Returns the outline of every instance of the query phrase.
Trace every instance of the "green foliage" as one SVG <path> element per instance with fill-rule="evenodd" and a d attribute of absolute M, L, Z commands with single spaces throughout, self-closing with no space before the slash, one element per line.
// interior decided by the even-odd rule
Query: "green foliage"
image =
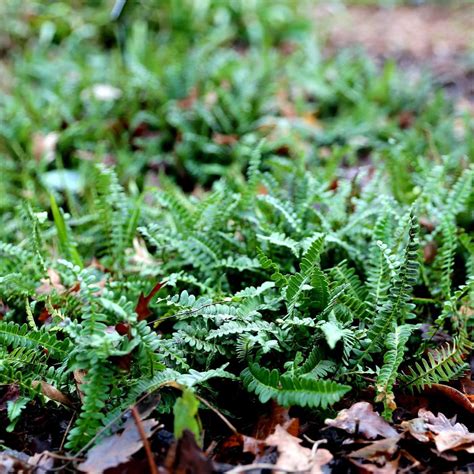
<path fill-rule="evenodd" d="M 199 405 L 199 402 L 193 394 L 192 391 L 188 389 L 184 391 L 182 396 L 176 400 L 173 410 L 174 414 L 174 435 L 176 439 L 180 439 L 185 429 L 193 433 L 196 440 L 199 441 L 200 437 L 200 424 L 197 417 Z"/>
<path fill-rule="evenodd" d="M 280 404 L 284 406 L 297 405 L 311 407 L 320 407 L 324 408 L 338 401 L 350 390 L 350 386 L 339 384 L 331 381 L 317 380 L 313 380 L 309 378 L 284 375 L 280 375 L 276 369 L 270 370 L 259 366 L 255 364 L 250 364 L 248 368 L 244 369 L 242 376 L 243 382 L 247 389 L 256 393 L 263 404 L 273 397 Z"/>
<path fill-rule="evenodd" d="M 376 384 L 377 394 L 376 401 L 382 401 L 384 404 L 384 416 L 391 419 L 391 414 L 396 406 L 394 402 L 393 386 L 398 375 L 400 365 L 403 361 L 407 343 L 414 326 L 410 325 L 402 325 L 400 326 L 394 326 L 393 331 L 387 335 L 385 344 L 387 350 L 384 356 L 384 363 L 379 372 L 377 377 Z"/>
<path fill-rule="evenodd" d="M 221 405 L 219 386 L 230 385 L 247 405 L 275 400 L 280 404 L 323 409 L 372 385 L 365 375 L 375 374 L 376 399 L 384 404 L 386 417 L 390 417 L 398 391 L 415 390 L 459 376 L 473 337 L 472 308 L 474 293 L 473 196 L 472 139 L 459 137 L 458 118 L 450 101 L 425 78 L 415 84 L 391 62 L 381 69 L 364 54 L 343 52 L 324 59 L 312 35 L 305 35 L 304 1 L 184 1 L 131 3 L 114 24 L 109 21 L 109 11 L 91 1 L 77 10 L 66 2 L 28 2 L 34 14 L 0 27 L 0 44 L 13 44 L 4 54 L 11 82 L 0 87 L 0 383 L 18 385 L 23 402 L 10 409 L 13 422 L 31 399 L 42 399 L 37 382 L 46 381 L 72 399 L 79 412 L 66 442 L 73 454 L 88 444 L 110 421 L 145 394 L 161 389 L 165 395 L 159 409 L 171 413 L 176 399 L 165 388 L 176 383 L 207 395 Z M 195 404 L 187 390 L 176 406 L 179 434 L 185 426 L 196 431 Z M 6 0 L 0 6 L 10 17 L 18 8 L 18 0 Z M 433 340 L 438 328 L 453 339 L 440 347 Z M 412 114 L 412 126 L 400 128 L 400 113 Z M 428 324 L 428 339 L 418 328 Z M 159 291 L 146 298 L 159 281 Z"/>

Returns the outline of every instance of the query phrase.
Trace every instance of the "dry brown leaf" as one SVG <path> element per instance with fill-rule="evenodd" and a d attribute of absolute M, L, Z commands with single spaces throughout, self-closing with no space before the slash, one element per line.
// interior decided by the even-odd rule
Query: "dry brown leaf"
<path fill-rule="evenodd" d="M 78 369 L 73 371 L 73 376 L 76 383 L 76 387 L 79 397 L 81 401 L 82 402 L 84 398 L 84 394 L 81 388 L 82 384 L 84 383 L 85 377 L 87 372 L 82 369 Z"/>
<path fill-rule="evenodd" d="M 108 469 L 128 461 L 133 454 L 143 447 L 143 443 L 141 437 L 134 420 L 131 417 L 125 424 L 124 429 L 121 433 L 110 436 L 104 439 L 97 445 L 88 452 L 86 460 L 82 463 L 78 465 L 79 470 L 91 474 L 99 474 Z M 142 426 L 146 436 L 149 437 L 152 433 L 154 428 L 158 425 L 157 421 L 152 419 L 142 421 Z"/>
<path fill-rule="evenodd" d="M 374 412 L 371 404 L 367 402 L 357 402 L 348 409 L 341 410 L 335 419 L 326 419 L 325 423 L 329 426 L 345 430 L 349 433 L 354 434 L 360 433 L 369 439 L 373 439 L 379 436 L 386 438 L 390 438 L 398 436 L 397 431 L 386 422 L 378 413 Z"/>
<path fill-rule="evenodd" d="M 418 413 L 419 417 L 401 424 L 403 429 L 416 439 L 424 443 L 432 441 L 434 442 L 439 453 L 449 450 L 459 451 L 463 450 L 474 454 L 474 433 L 470 433 L 465 425 L 448 419 L 447 417 L 440 413 L 436 416 L 431 412 L 421 408 Z"/>
<path fill-rule="evenodd" d="M 392 461 L 388 461 L 384 466 L 380 466 L 374 463 L 366 463 L 351 459 L 351 462 L 361 469 L 360 472 L 366 474 L 364 473 L 385 474 L 395 474 L 398 472 L 399 462 L 398 458 Z"/>
<path fill-rule="evenodd" d="M 399 458 L 393 459 L 393 457 L 398 450 L 398 442 L 401 438 L 398 436 L 394 437 L 377 440 L 370 444 L 350 453 L 348 456 L 352 462 L 363 469 L 368 472 L 372 472 L 388 474 L 394 474 L 397 472 Z"/>
<path fill-rule="evenodd" d="M 61 283 L 61 279 L 59 274 L 53 269 L 49 268 L 47 271 L 48 278 L 41 279 L 41 285 L 36 288 L 36 294 L 41 295 L 46 295 L 51 294 L 54 290 L 59 293 L 63 293 L 67 290 Z"/>
<path fill-rule="evenodd" d="M 212 474 L 214 471 L 212 461 L 206 457 L 195 441 L 194 435 L 188 430 L 184 430 L 183 434 L 177 443 L 174 443 L 168 451 L 165 461 L 165 473 L 182 474 L 196 473 L 203 474 Z"/>
<path fill-rule="evenodd" d="M 32 381 L 32 387 L 37 388 L 40 384 L 43 395 L 50 399 L 60 403 L 67 406 L 72 406 L 71 400 L 64 394 L 59 390 L 50 384 L 44 381 Z"/>
<path fill-rule="evenodd" d="M 270 446 L 276 446 L 278 450 L 279 456 L 275 468 L 278 469 L 307 472 L 311 474 L 319 474 L 323 472 L 321 467 L 329 463 L 333 458 L 332 454 L 327 449 L 317 449 L 317 443 L 312 450 L 300 445 L 302 440 L 291 435 L 280 425 L 276 427 L 275 432 L 266 439 L 266 444 Z"/>
<path fill-rule="evenodd" d="M 280 425 L 293 436 L 298 436 L 299 432 L 299 420 L 295 418 L 290 418 L 288 408 L 284 408 L 274 401 L 271 401 L 271 409 L 270 413 L 262 415 L 258 419 L 252 434 L 253 437 L 259 440 L 264 440 L 275 431 L 276 426 Z"/>
<path fill-rule="evenodd" d="M 35 454 L 29 458 L 28 463 L 29 465 L 34 466 L 35 469 L 34 472 L 43 473 L 47 473 L 53 470 L 54 464 L 54 457 L 50 456 L 48 451 L 43 451 L 45 452 Z"/>
<path fill-rule="evenodd" d="M 464 394 L 458 390 L 453 387 L 447 385 L 439 384 L 433 384 L 429 387 L 424 389 L 424 393 L 435 394 L 439 394 L 448 398 L 453 402 L 463 408 L 469 413 L 474 414 L 474 401 L 472 401 Z"/>
<path fill-rule="evenodd" d="M 217 132 L 213 134 L 212 138 L 214 142 L 218 145 L 233 145 L 238 142 L 238 138 L 237 135 L 233 134 L 225 134 L 217 133 Z"/>

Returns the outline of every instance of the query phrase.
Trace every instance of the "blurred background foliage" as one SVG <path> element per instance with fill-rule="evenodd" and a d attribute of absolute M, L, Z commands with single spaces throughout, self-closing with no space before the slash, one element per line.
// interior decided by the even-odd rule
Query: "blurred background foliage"
<path fill-rule="evenodd" d="M 95 162 L 113 166 L 130 195 L 138 195 L 149 185 L 158 185 L 165 174 L 187 192 L 208 189 L 219 177 L 238 179 L 246 169 L 251 149 L 264 137 L 263 156 L 270 160 L 303 160 L 305 167 L 315 167 L 329 180 L 368 157 L 408 171 L 397 175 L 396 193 L 400 200 L 410 201 L 410 158 L 434 150 L 439 157 L 449 152 L 455 161 L 474 151 L 473 138 L 459 139 L 472 121 L 471 115 L 456 111 L 428 75 L 408 74 L 391 61 L 379 63 L 356 47 L 327 55 L 319 26 L 311 14 L 320 2 L 284 0 L 193 0 L 143 1 L 126 3 L 120 15 L 114 2 L 97 0 L 61 2 L 6 0 L 0 4 L 0 185 L 1 237 L 8 240 L 18 225 L 12 217 L 20 201 L 27 199 L 36 209 L 48 209 L 50 192 L 73 219 L 93 212 L 94 186 L 89 179 Z M 395 160 L 391 143 L 401 143 Z M 386 6 L 396 2 L 374 2 Z"/>

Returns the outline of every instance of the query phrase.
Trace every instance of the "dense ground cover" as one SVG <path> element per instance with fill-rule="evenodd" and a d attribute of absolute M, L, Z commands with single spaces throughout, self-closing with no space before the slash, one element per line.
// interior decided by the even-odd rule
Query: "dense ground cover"
<path fill-rule="evenodd" d="M 177 439 L 193 444 L 182 432 L 188 428 L 216 462 L 234 464 L 256 461 L 275 462 L 268 450 L 260 452 L 238 433 L 251 434 L 262 444 L 277 424 L 289 424 L 286 406 L 302 426 L 291 433 L 321 440 L 325 419 L 361 400 L 371 402 L 386 420 L 398 422 L 417 416 L 421 392 L 457 389 L 447 410 L 469 426 L 472 353 L 474 274 L 473 114 L 460 108 L 424 74 L 414 77 L 389 61 L 379 65 L 361 51 L 348 50 L 326 57 L 302 2 L 217 2 L 145 2 L 130 6 L 113 22 L 105 5 L 29 2 L 19 13 L 19 2 L 11 1 L 2 6 L 9 20 L 0 34 L 2 71 L 0 105 L 0 371 L 4 446 L 32 455 L 47 449 L 82 458 L 91 446 L 120 431 L 123 415 L 149 392 L 155 417 L 166 426 L 151 437 L 157 463 L 180 463 L 179 449 L 173 462 L 160 451 L 172 441 L 163 434 L 173 430 Z M 415 470 L 436 462 L 463 468 L 474 441 L 464 432 L 464 442 L 433 454 L 426 447 L 419 467 L 394 444 L 380 459 L 366 461 L 381 469 L 395 462 Z M 271 412 L 272 429 L 256 435 L 255 420 L 262 413 Z M 146 435 L 155 427 L 146 408 L 139 404 Z M 335 459 L 327 468 L 356 469 L 347 461 Z M 212 469 L 204 457 L 195 473 Z M 340 441 L 331 444 L 340 453 Z"/>

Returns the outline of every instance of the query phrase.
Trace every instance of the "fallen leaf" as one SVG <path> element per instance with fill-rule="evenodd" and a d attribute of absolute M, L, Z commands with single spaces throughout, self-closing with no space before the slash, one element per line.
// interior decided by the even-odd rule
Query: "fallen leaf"
<path fill-rule="evenodd" d="M 0 411 L 6 410 L 7 408 L 7 402 L 12 401 L 18 399 L 20 395 L 20 391 L 18 385 L 14 384 L 9 384 L 6 389 L 5 393 L 3 395 L 0 399 Z"/>
<path fill-rule="evenodd" d="M 188 96 L 184 98 L 177 101 L 177 105 L 182 109 L 188 109 L 192 107 L 196 101 L 199 95 L 198 90 L 195 86 L 194 88 L 192 88 Z"/>
<path fill-rule="evenodd" d="M 161 282 L 158 282 L 153 288 L 150 293 L 146 296 L 142 293 L 140 293 L 138 301 L 135 310 L 138 316 L 138 321 L 144 320 L 151 315 L 151 311 L 148 306 L 153 296 L 160 290 L 163 285 Z"/>
<path fill-rule="evenodd" d="M 238 139 L 237 135 L 231 134 L 229 135 L 218 133 L 217 132 L 213 134 L 212 138 L 214 142 L 218 145 L 233 145 L 237 143 Z"/>
<path fill-rule="evenodd" d="M 379 436 L 386 438 L 396 437 L 398 435 L 396 430 L 387 423 L 378 413 L 374 412 L 371 404 L 367 402 L 357 402 L 348 409 L 341 410 L 335 419 L 326 419 L 325 423 L 329 426 L 342 429 L 352 434 L 356 434 L 360 433 L 369 439 L 373 439 Z"/>
<path fill-rule="evenodd" d="M 84 384 L 85 377 L 87 372 L 82 369 L 78 369 L 73 371 L 73 376 L 76 383 L 76 387 L 79 397 L 81 401 L 82 402 L 84 398 L 84 394 L 81 388 L 82 384 Z"/>
<path fill-rule="evenodd" d="M 398 442 L 401 438 L 398 436 L 394 437 L 377 440 L 370 444 L 350 453 L 348 456 L 353 463 L 369 472 L 373 472 L 391 474 L 396 474 L 398 467 L 398 458 L 393 459 L 394 454 L 398 451 Z M 369 462 L 362 462 L 358 460 L 362 459 Z"/>
<path fill-rule="evenodd" d="M 71 400 L 59 390 L 50 384 L 44 381 L 32 381 L 32 387 L 37 388 L 40 384 L 43 395 L 50 399 L 67 406 L 72 406 Z"/>
<path fill-rule="evenodd" d="M 413 437 L 419 441 L 425 443 L 432 441 L 434 442 L 439 453 L 442 453 L 448 450 L 452 450 L 457 451 L 464 450 L 470 453 L 474 453 L 474 433 L 470 433 L 464 424 L 454 422 L 456 420 L 450 420 L 444 415 L 440 413 L 436 416 L 431 412 L 424 409 L 419 409 L 418 418 L 401 423 L 401 427 Z"/>
<path fill-rule="evenodd" d="M 271 401 L 271 413 L 262 415 L 258 419 L 256 425 L 253 431 L 253 437 L 259 440 L 265 439 L 275 431 L 276 426 L 280 425 L 289 433 L 294 436 L 298 436 L 299 432 L 299 420 L 295 418 L 291 418 L 288 412 L 288 408 L 284 408 L 274 401 Z"/>
<path fill-rule="evenodd" d="M 34 472 L 43 473 L 47 473 L 53 470 L 54 464 L 54 457 L 50 456 L 48 451 L 43 451 L 45 452 L 35 454 L 29 458 L 28 463 L 29 465 L 34 466 Z"/>
<path fill-rule="evenodd" d="M 458 390 L 452 387 L 446 385 L 440 384 L 433 384 L 429 387 L 426 387 L 423 391 L 430 394 L 439 394 L 447 398 L 456 404 L 465 409 L 468 413 L 474 414 L 474 401 L 472 401 L 464 394 Z"/>
<path fill-rule="evenodd" d="M 321 468 L 330 462 L 333 458 L 332 454 L 327 449 L 317 449 L 317 443 L 314 450 L 301 446 L 302 440 L 289 434 L 282 426 L 277 426 L 274 433 L 268 437 L 265 441 L 267 445 L 277 447 L 279 455 L 278 460 L 275 466 L 276 470 L 281 469 L 291 471 L 301 471 L 313 474 L 319 474 L 323 472 Z"/>
<path fill-rule="evenodd" d="M 366 474 L 366 473 L 383 474 L 395 474 L 398 472 L 399 462 L 398 458 L 392 461 L 389 461 L 382 467 L 374 463 L 367 463 L 361 462 L 351 459 L 351 462 L 361 469 L 359 472 Z"/>
<path fill-rule="evenodd" d="M 41 285 L 36 288 L 36 295 L 46 295 L 50 294 L 54 291 L 58 292 L 59 294 L 63 293 L 67 290 L 61 283 L 61 279 L 59 274 L 53 269 L 49 268 L 47 272 L 48 277 L 41 279 Z"/>
<path fill-rule="evenodd" d="M 143 445 L 141 437 L 133 418 L 129 418 L 125 424 L 122 432 L 108 437 L 104 439 L 87 453 L 86 461 L 78 465 L 79 470 L 91 474 L 100 474 L 105 470 L 119 465 L 128 461 L 133 454 L 142 448 Z M 142 421 L 142 426 L 146 436 L 149 437 L 152 433 L 154 428 L 158 425 L 157 421 L 152 419 Z"/>
<path fill-rule="evenodd" d="M 425 263 L 430 264 L 433 262 L 437 254 L 437 246 L 435 242 L 431 241 L 427 243 L 426 244 L 423 249 L 423 258 Z"/>
<path fill-rule="evenodd" d="M 405 129 L 409 128 L 413 125 L 415 118 L 413 111 L 405 110 L 401 112 L 400 113 L 398 117 L 398 122 L 399 126 L 401 129 Z"/>
<path fill-rule="evenodd" d="M 185 430 L 182 436 L 178 442 L 171 446 L 166 457 L 165 464 L 166 472 L 177 474 L 188 474 L 192 473 L 207 474 L 214 472 L 212 461 L 206 457 L 195 441 L 194 436 L 190 431 Z"/>

